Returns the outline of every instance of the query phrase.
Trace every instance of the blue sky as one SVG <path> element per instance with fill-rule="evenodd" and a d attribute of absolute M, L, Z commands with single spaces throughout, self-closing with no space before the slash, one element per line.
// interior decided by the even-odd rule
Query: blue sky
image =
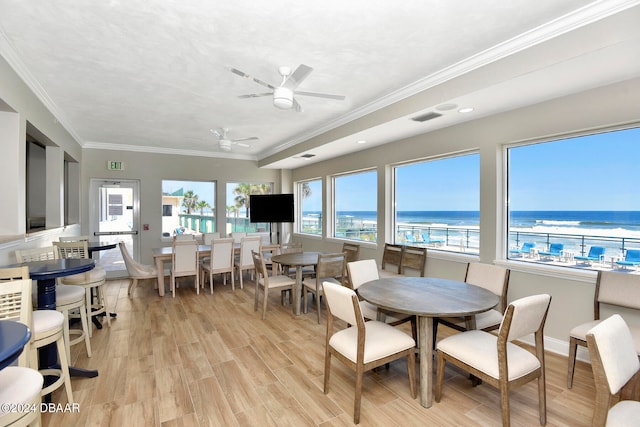
<path fill-rule="evenodd" d="M 640 211 L 640 186 L 636 171 L 640 164 L 640 128 L 592 135 L 549 143 L 532 144 L 511 149 L 509 158 L 510 170 L 509 182 L 511 210 L 631 210 Z M 479 210 L 479 155 L 473 154 L 408 165 L 398 168 L 396 179 L 398 183 L 396 198 L 397 210 Z M 338 211 L 372 211 L 377 209 L 377 175 L 375 171 L 341 176 L 337 179 Z M 321 211 L 321 180 L 309 182 L 313 195 L 304 201 L 304 211 Z M 186 190 L 191 189 L 203 199 L 213 205 L 213 188 L 211 182 L 193 182 Z M 184 185 L 184 181 L 163 181 L 163 191 L 174 191 Z M 230 192 L 227 196 L 227 205 L 234 204 L 234 195 Z"/>

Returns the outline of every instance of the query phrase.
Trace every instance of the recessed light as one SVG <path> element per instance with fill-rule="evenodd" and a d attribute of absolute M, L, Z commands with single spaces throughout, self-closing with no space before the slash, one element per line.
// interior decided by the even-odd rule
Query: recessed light
<path fill-rule="evenodd" d="M 364 140 L 358 140 L 357 143 L 360 144 L 364 144 L 368 141 Z"/>
<path fill-rule="evenodd" d="M 469 113 L 475 110 L 474 109 L 473 107 L 464 107 L 458 110 L 459 113 Z"/>

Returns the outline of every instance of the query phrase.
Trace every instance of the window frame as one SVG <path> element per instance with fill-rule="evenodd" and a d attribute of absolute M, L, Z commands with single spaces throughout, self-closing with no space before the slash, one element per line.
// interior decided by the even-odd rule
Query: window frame
<path fill-rule="evenodd" d="M 379 192 L 378 185 L 379 178 L 378 173 L 378 169 L 374 167 L 367 168 L 335 174 L 329 176 L 329 193 L 328 200 L 330 200 L 330 207 L 328 215 L 330 216 L 330 221 L 327 221 L 327 226 L 326 237 L 329 239 L 334 239 L 340 241 L 349 241 L 358 242 L 362 244 L 376 244 L 379 238 L 378 233 L 378 222 L 379 218 L 378 205 L 378 196 Z M 344 236 L 336 236 L 336 228 L 337 214 L 336 203 L 336 180 L 343 177 L 360 174 L 364 174 L 365 173 L 374 173 L 376 180 L 375 190 L 376 202 L 375 206 L 376 220 L 376 224 L 375 239 L 371 240 L 355 239 Z"/>
<path fill-rule="evenodd" d="M 295 207 L 296 211 L 295 220 L 295 232 L 302 235 L 312 237 L 322 237 L 324 234 L 324 215 L 325 209 L 323 196 L 325 181 L 320 177 L 297 181 L 294 183 L 295 193 L 295 197 L 298 202 Z M 320 186 L 320 202 L 319 233 L 311 233 L 303 230 L 303 221 L 304 199 L 302 195 L 302 191 L 303 185 L 312 182 L 319 182 Z"/>
<path fill-rule="evenodd" d="M 481 179 L 481 153 L 477 148 L 472 150 L 460 151 L 451 153 L 447 153 L 440 155 L 401 162 L 390 165 L 391 169 L 390 175 L 391 179 L 390 220 L 389 240 L 396 244 L 411 244 L 423 245 L 420 242 L 408 243 L 398 240 L 398 220 L 397 216 L 398 176 L 398 168 L 458 158 L 466 156 L 477 156 L 478 176 L 478 185 L 477 189 L 478 195 L 478 204 L 477 208 L 478 216 L 478 224 L 476 233 L 478 237 L 478 246 L 477 251 L 459 250 L 453 250 L 453 244 L 450 249 L 445 248 L 446 244 L 442 246 L 440 243 L 426 244 L 429 251 L 436 251 L 443 254 L 459 255 L 479 257 L 481 244 L 480 239 L 480 225 L 481 205 L 480 201 Z M 443 239 L 433 239 L 437 241 Z M 469 227 L 468 231 L 473 229 Z M 444 234 L 448 235 L 448 231 Z"/>

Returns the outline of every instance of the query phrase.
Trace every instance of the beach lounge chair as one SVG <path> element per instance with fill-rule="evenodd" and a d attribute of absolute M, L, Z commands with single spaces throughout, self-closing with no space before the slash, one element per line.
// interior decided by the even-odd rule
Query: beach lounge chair
<path fill-rule="evenodd" d="M 436 246 L 441 246 L 444 242 L 444 240 L 438 239 L 433 239 L 428 235 L 425 233 L 421 233 L 422 240 L 420 243 L 428 244 L 432 244 Z"/>
<path fill-rule="evenodd" d="M 414 235 L 412 231 L 406 231 L 405 236 L 405 242 L 409 244 L 415 244 L 416 242 L 415 236 Z"/>
<path fill-rule="evenodd" d="M 616 264 L 621 265 L 624 269 L 628 266 L 632 266 L 637 268 L 640 264 L 640 249 L 626 249 L 625 260 L 616 261 Z"/>
<path fill-rule="evenodd" d="M 564 248 L 564 244 L 560 243 L 551 243 L 548 251 L 541 251 L 539 252 L 540 258 L 556 258 L 560 260 Z"/>
<path fill-rule="evenodd" d="M 511 255 L 517 256 L 521 256 L 525 254 L 531 254 L 531 250 L 536 247 L 534 246 L 537 245 L 533 242 L 524 242 L 520 248 L 512 249 L 509 251 Z"/>
<path fill-rule="evenodd" d="M 586 256 L 578 255 L 574 256 L 574 260 L 578 261 L 582 261 L 582 263 L 589 264 L 593 261 L 602 262 L 604 259 L 605 248 L 598 246 L 591 246 L 587 255 Z"/>

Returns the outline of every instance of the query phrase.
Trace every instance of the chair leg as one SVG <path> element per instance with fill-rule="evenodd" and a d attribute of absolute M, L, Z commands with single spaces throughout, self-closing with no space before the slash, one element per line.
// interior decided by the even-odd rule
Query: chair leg
<path fill-rule="evenodd" d="M 415 354 L 413 350 L 408 353 L 407 357 L 408 373 L 410 389 L 410 392 L 412 399 L 416 399 L 416 392 L 415 369 Z"/>
<path fill-rule="evenodd" d="M 330 371 L 331 361 L 331 355 L 327 348 L 325 355 L 325 359 L 324 378 L 324 394 L 327 394 L 329 390 Z"/>
<path fill-rule="evenodd" d="M 501 407 L 503 427 L 510 427 L 510 414 L 509 395 L 509 391 L 507 381 L 503 379 L 500 383 Z"/>
<path fill-rule="evenodd" d="M 570 337 L 569 350 L 568 361 L 567 384 L 567 388 L 571 389 L 572 387 L 573 379 L 575 368 L 576 357 L 578 341 L 574 337 Z"/>
<path fill-rule="evenodd" d="M 258 310 L 259 298 L 259 294 L 260 288 L 258 283 L 256 280 L 255 287 L 255 293 L 254 291 L 255 296 L 254 311 L 256 311 Z M 233 277 L 233 274 L 232 275 Z"/>
<path fill-rule="evenodd" d="M 84 331 L 84 338 L 87 355 L 88 357 L 92 357 L 91 344 L 90 345 L 89 332 L 88 334 L 89 328 L 87 316 L 85 307 L 81 307 L 80 312 L 82 327 Z"/>
<path fill-rule="evenodd" d="M 363 370 L 363 366 L 359 365 L 356 368 L 355 391 L 354 406 L 354 423 L 359 425 L 360 419 L 360 413 L 362 392 L 363 374 L 364 374 Z"/>
<path fill-rule="evenodd" d="M 437 354 L 437 363 L 436 382 L 436 386 L 434 392 L 434 399 L 436 402 L 440 402 L 442 395 L 442 391 L 443 387 L 445 366 L 446 361 L 439 351 Z"/>
<path fill-rule="evenodd" d="M 91 317 L 92 306 L 91 297 L 92 289 L 88 287 L 85 287 L 85 311 L 89 317 L 90 319 Z M 93 327 L 93 322 L 90 322 L 88 330 L 88 335 L 90 339 L 92 337 Z"/>
<path fill-rule="evenodd" d="M 546 425 L 546 394 L 545 385 L 546 381 L 545 376 L 544 369 L 542 369 L 541 375 L 538 379 L 539 408 L 539 416 L 541 425 Z"/>
<path fill-rule="evenodd" d="M 128 296 L 131 296 L 137 285 L 137 279 L 133 278 L 128 279 L 130 280 L 128 288 Z"/>
<path fill-rule="evenodd" d="M 320 308 L 320 293 L 318 292 L 315 296 L 316 300 L 317 315 L 317 319 L 319 325 L 321 321 Z"/>
<path fill-rule="evenodd" d="M 64 383 L 68 401 L 68 403 L 74 403 L 73 399 L 71 383 L 69 370 L 68 368 L 69 364 L 65 352 L 64 343 L 64 339 L 62 338 L 56 341 L 57 348 L 58 354 L 60 361 L 60 368 L 64 377 Z"/>
<path fill-rule="evenodd" d="M 266 286 L 264 286 L 263 304 L 262 311 L 262 320 L 265 320 L 266 318 L 266 314 L 268 299 L 268 287 Z"/>

